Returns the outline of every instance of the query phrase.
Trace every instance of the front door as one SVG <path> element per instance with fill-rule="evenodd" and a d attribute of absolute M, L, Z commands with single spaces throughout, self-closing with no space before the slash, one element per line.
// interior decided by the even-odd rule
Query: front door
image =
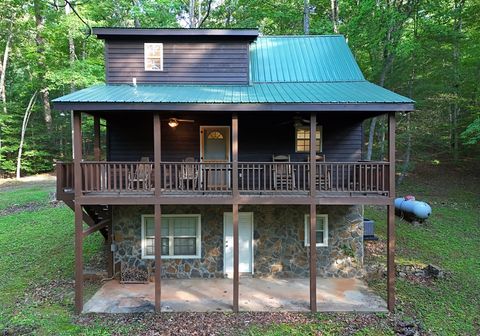
<path fill-rule="evenodd" d="M 230 176 L 228 167 L 223 164 L 230 161 L 230 128 L 227 126 L 201 126 L 200 129 L 201 145 L 200 152 L 201 161 L 205 163 L 202 170 L 204 173 L 202 177 L 203 181 L 206 185 L 207 189 L 224 189 L 228 187 L 229 176 Z"/>
<path fill-rule="evenodd" d="M 239 212 L 239 273 L 249 273 L 253 274 L 253 213 L 247 212 Z M 229 277 L 233 276 L 233 221 L 231 212 L 226 212 L 224 215 L 224 272 Z"/>

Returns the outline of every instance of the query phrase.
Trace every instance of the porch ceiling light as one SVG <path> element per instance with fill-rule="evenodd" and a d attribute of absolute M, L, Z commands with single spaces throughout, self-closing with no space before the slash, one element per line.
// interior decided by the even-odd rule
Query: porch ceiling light
<path fill-rule="evenodd" d="M 177 127 L 179 123 L 177 119 L 175 118 L 170 118 L 168 122 L 168 125 L 173 128 Z"/>

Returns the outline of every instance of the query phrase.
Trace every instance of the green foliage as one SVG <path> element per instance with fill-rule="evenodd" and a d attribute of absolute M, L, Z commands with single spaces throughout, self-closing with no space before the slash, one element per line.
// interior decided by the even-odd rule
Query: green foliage
<path fill-rule="evenodd" d="M 480 142 L 480 117 L 476 119 L 471 123 L 471 124 L 467 126 L 466 130 L 462 133 L 462 137 L 466 145 L 467 144 L 472 145 L 476 144 Z"/>
<path fill-rule="evenodd" d="M 411 138 L 413 160 L 427 160 L 443 158 L 455 150 L 452 144 L 461 138 L 466 146 L 459 145 L 459 151 L 469 157 L 479 154 L 479 123 L 478 118 L 480 90 L 478 84 L 480 25 L 478 20 L 479 0 L 467 0 L 462 8 L 453 7 L 459 1 L 449 0 L 433 1 L 339 0 L 339 31 L 345 36 L 367 79 L 415 99 L 418 112 L 412 115 L 408 128 L 403 115 L 398 115 L 398 156 L 402 157 Z M 12 32 L 11 48 L 6 73 L 7 114 L 0 113 L 0 173 L 11 175 L 15 170 L 23 114 L 30 98 L 35 90 L 48 90 L 51 99 L 99 82 L 104 81 L 103 42 L 87 34 L 89 29 L 72 11 L 66 12 L 63 1 L 47 2 L 36 0 L 43 20 L 43 26 L 37 28 L 34 5 L 17 0 L 5 0 L 0 7 L 0 56 L 3 56 L 6 38 Z M 304 1 L 294 0 L 272 1 L 226 0 L 212 3 L 211 11 L 202 28 L 235 28 L 258 27 L 262 34 L 303 34 Z M 103 0 L 97 1 L 74 2 L 76 11 L 90 26 L 151 27 L 178 27 L 188 22 L 188 2 L 176 0 Z M 23 175 L 50 170 L 54 159 L 68 159 L 71 155 L 70 117 L 68 113 L 52 111 L 53 124 L 50 131 L 45 126 L 43 101 L 38 98 L 27 129 L 22 167 Z M 333 30 L 330 1 L 310 0 L 309 4 L 314 10 L 310 16 L 310 33 L 315 34 L 331 34 Z M 386 121 L 380 117 L 374 141 L 374 158 L 381 159 L 385 156 L 385 140 L 381 135 L 386 129 Z M 37 30 L 43 40 L 42 53 L 37 45 Z M 204 14 L 207 10 L 209 1 L 203 1 L 201 6 Z M 457 109 L 458 113 L 453 124 L 452 111 Z M 461 18 L 461 30 L 456 29 Z M 365 128 L 368 133 L 368 122 Z"/>

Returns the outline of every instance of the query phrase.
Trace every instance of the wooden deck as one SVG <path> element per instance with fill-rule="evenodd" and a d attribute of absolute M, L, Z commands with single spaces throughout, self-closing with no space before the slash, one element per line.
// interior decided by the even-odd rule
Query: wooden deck
<path fill-rule="evenodd" d="M 143 204 L 176 204 L 207 204 L 211 202 L 221 204 L 231 204 L 234 197 L 241 204 L 311 204 L 310 184 L 315 180 L 315 198 L 319 204 L 387 204 L 389 197 L 389 162 L 328 162 L 316 163 L 316 173 L 314 179 L 310 178 L 310 162 L 238 162 L 237 191 L 233 187 L 233 178 L 232 163 L 164 162 L 160 163 L 160 180 L 155 182 L 155 165 L 151 162 L 95 162 L 81 162 L 82 179 L 80 196 L 85 204 Z M 74 185 L 73 163 L 57 163 L 57 198 L 72 200 L 75 194 Z M 160 185 L 160 193 L 156 193 L 156 185 Z"/>

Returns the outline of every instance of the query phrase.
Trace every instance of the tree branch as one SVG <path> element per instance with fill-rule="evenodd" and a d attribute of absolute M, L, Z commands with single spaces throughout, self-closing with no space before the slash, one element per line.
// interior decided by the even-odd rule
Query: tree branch
<path fill-rule="evenodd" d="M 202 19 L 199 25 L 198 24 L 198 28 L 202 28 L 201 27 L 205 21 L 209 16 L 211 10 L 212 0 L 209 0 L 208 3 L 207 11 L 205 15 Z"/>

